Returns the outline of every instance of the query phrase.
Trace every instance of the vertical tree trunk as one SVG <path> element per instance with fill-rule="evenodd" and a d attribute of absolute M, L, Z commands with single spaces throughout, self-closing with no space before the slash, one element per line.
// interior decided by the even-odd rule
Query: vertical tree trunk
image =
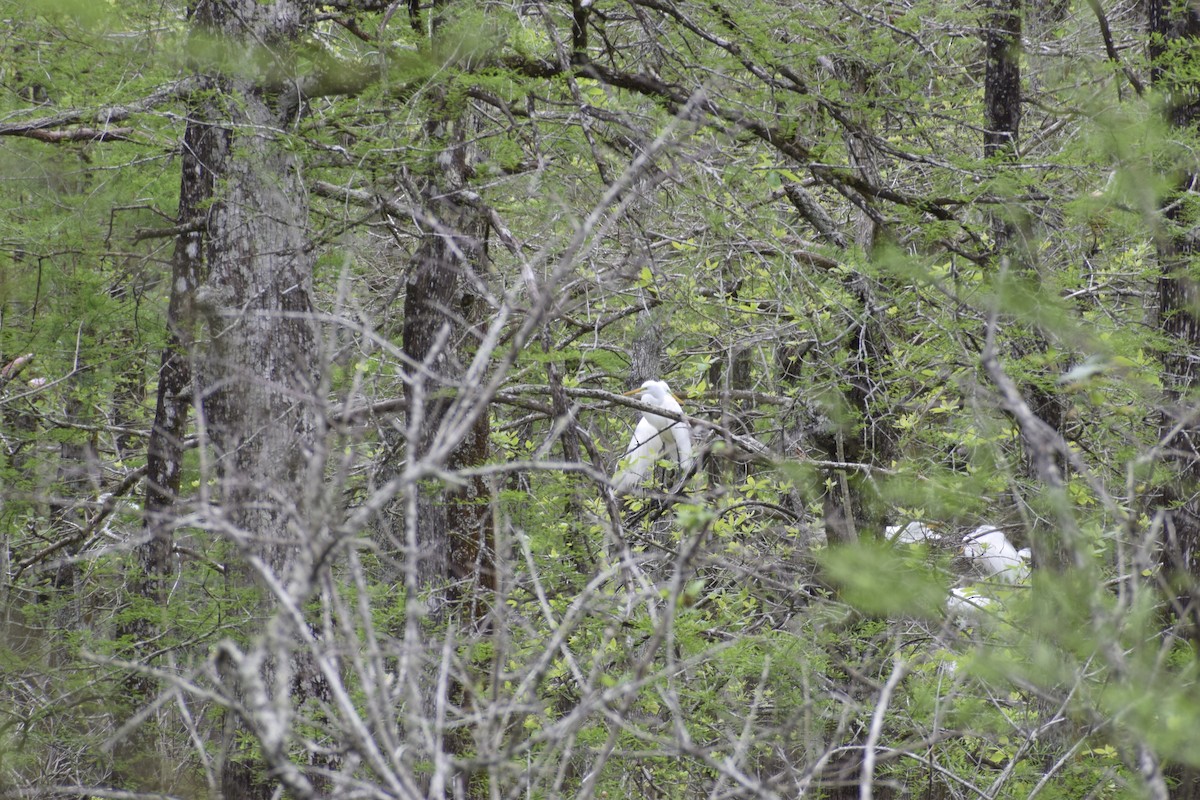
<path fill-rule="evenodd" d="M 139 549 L 139 560 L 147 581 L 156 582 L 169 570 L 171 512 L 179 492 L 188 414 L 193 389 L 191 363 L 195 341 L 195 293 L 207 276 L 204 255 L 207 204 L 212 199 L 214 176 L 209 167 L 228 147 L 228 131 L 196 121 L 201 109 L 192 108 L 192 118 L 185 130 L 181 159 L 182 174 L 177 224 L 188 229 L 176 238 L 172 260 L 172 282 L 167 316 L 168 340 L 162 355 L 159 371 L 154 422 L 147 448 L 147 470 L 144 515 L 144 531 L 148 538 Z M 157 602 L 160 598 L 155 589 L 151 595 Z"/>
<path fill-rule="evenodd" d="M 1021 0 L 988 0 L 984 24 L 985 66 L 984 79 L 984 117 L 983 154 L 998 167 L 1016 161 L 1021 117 L 1021 75 L 1020 64 L 1022 21 Z M 1008 208 L 992 215 L 994 248 L 997 253 L 1005 253 L 1011 246 L 1024 253 L 1024 237 L 1020 236 L 1023 226 L 1018 221 L 1017 208 Z"/>
<path fill-rule="evenodd" d="M 277 134 L 292 125 L 297 107 L 285 88 L 275 91 L 238 78 L 221 80 L 221 107 L 207 123 L 221 128 L 224 141 L 209 153 L 215 188 L 207 229 L 208 281 L 198 289 L 195 303 L 208 322 L 211 339 L 203 359 L 200 407 L 219 471 L 221 496 L 236 543 L 245 551 L 261 555 L 279 575 L 298 541 L 293 537 L 304 528 L 302 487 L 309 454 L 313 454 L 317 381 L 316 337 L 312 317 L 311 284 L 314 259 L 306 244 L 308 208 L 298 160 Z M 202 4 L 195 18 L 236 45 L 273 47 L 282 56 L 301 30 L 301 5 L 287 0 L 264 4 L 247 0 L 212 2 Z"/>
<path fill-rule="evenodd" d="M 205 204 L 212 198 L 213 176 L 207 166 L 227 147 L 227 132 L 199 122 L 200 108 L 193 108 L 184 134 L 181 161 L 182 169 L 177 224 L 187 229 L 176 238 L 172 262 L 171 287 L 167 316 L 168 338 L 159 367 L 155 416 L 148 443 L 142 537 L 135 550 L 136 564 L 127 582 L 129 594 L 145 608 L 165 610 L 164 582 L 171 565 L 173 510 L 180 488 L 188 414 L 192 389 L 191 361 L 195 339 L 194 293 L 206 275 L 203 254 Z M 175 772 L 154 753 L 154 736 L 135 731 L 113 751 L 122 780 L 147 791 L 168 791 Z M 137 616 L 119 625 L 118 638 L 130 642 L 129 660 L 142 663 L 145 643 L 155 641 L 162 628 L 160 617 Z M 144 673 L 133 673 L 124 682 L 130 706 L 136 710 L 151 700 L 156 684 Z"/>
<path fill-rule="evenodd" d="M 430 116 L 424 128 L 429 140 L 442 143 L 438 160 L 439 173 L 420 176 L 422 238 L 410 265 L 406 283 L 402 348 L 410 362 L 421 365 L 405 384 L 409 463 L 443 467 L 450 474 L 485 463 L 489 453 L 490 415 L 485 408 L 465 431 L 455 431 L 449 412 L 464 389 L 463 378 L 473 357 L 486 319 L 487 305 L 479 290 L 488 270 L 488 212 L 468 186 L 473 170 L 473 121 L 468 113 L 446 113 L 444 109 Z M 415 489 L 415 518 L 402 519 L 407 533 L 394 537 L 408 544 L 406 586 L 410 598 L 419 593 L 427 600 L 428 620 L 436 625 L 457 620 L 469 628 L 483 627 L 496 583 L 496 558 L 490 489 L 484 476 L 464 476 L 451 483 L 431 478 Z M 432 677 L 437 665 L 429 665 L 418 691 L 423 713 L 433 720 L 437 704 L 465 704 L 463 685 L 456 673 L 444 686 L 444 697 Z M 469 730 L 436 730 L 427 755 L 435 761 L 471 750 Z M 477 796 L 480 789 L 468 774 L 455 771 L 455 795 Z M 443 28 L 448 2 L 437 0 L 430 28 L 435 41 Z"/>
<path fill-rule="evenodd" d="M 489 224 L 487 212 L 467 186 L 473 171 L 469 115 L 436 113 L 426 122 L 425 131 L 431 140 L 445 142 L 437 163 L 442 173 L 422 176 L 423 235 L 407 275 L 402 350 L 424 369 L 405 385 L 410 461 L 426 459 L 448 434 L 443 425 L 461 385 L 461 378 L 472 357 L 485 320 L 486 304 L 477 289 L 488 270 L 487 237 Z M 417 499 L 416 540 L 417 552 L 408 554 L 409 592 L 433 589 L 431 599 L 435 619 L 445 605 L 465 600 L 466 619 L 479 621 L 486 608 L 485 594 L 495 588 L 495 556 L 489 490 L 485 478 L 476 475 L 450 486 L 434 480 L 420 490 Z M 442 441 L 440 451 L 449 453 L 444 466 L 451 471 L 485 463 L 489 450 L 490 414 L 483 412 L 458 441 Z M 448 0 L 435 0 L 429 32 L 437 40 L 446 19 Z M 419 9 L 410 4 L 410 12 L 416 21 Z"/>
<path fill-rule="evenodd" d="M 878 415 L 873 399 L 882 367 L 891 356 L 881 306 L 875 299 L 876 280 L 865 272 L 855 271 L 843 278 L 844 289 L 858 302 L 849 343 L 847 373 L 840 380 L 849 387 L 840 398 L 839 419 L 833 420 L 823 414 L 819 424 L 825 428 L 814 440 L 828 461 L 890 463 L 895 437 L 888 422 Z M 883 530 L 884 513 L 869 475 L 857 470 L 837 469 L 829 471 L 822 502 L 827 541 L 846 543 L 857 541 L 861 535 L 876 536 Z M 869 185 L 882 185 L 880 162 L 881 155 L 868 134 L 871 121 L 861 114 L 848 123 L 843 121 L 842 137 L 846 146 L 849 164 Z M 854 242 L 869 261 L 888 235 L 882 217 L 866 197 L 857 199 L 854 220 Z M 832 244 L 845 248 L 850 247 L 847 238 L 830 227 L 828 216 L 800 186 L 790 185 L 785 190 L 798 211 Z M 865 65 L 850 57 L 825 66 L 860 94 L 870 94 L 871 73 Z"/>
<path fill-rule="evenodd" d="M 425 458 L 444 433 L 443 422 L 456 394 L 465 363 L 469 362 L 483 321 L 484 305 L 474 286 L 487 269 L 487 218 L 481 209 L 465 201 L 457 191 L 430 181 L 425 193 L 426 211 L 431 221 L 411 265 L 406 287 L 402 349 L 412 359 L 429 370 L 407 386 L 409 429 L 416 438 L 409 443 L 411 460 Z M 417 503 L 417 553 L 413 555 L 417 580 L 424 588 L 442 586 L 442 601 L 471 600 L 470 617 L 481 611 L 475 588 L 494 589 L 492 530 L 488 488 L 483 478 L 473 477 L 456 486 L 432 485 L 421 491 Z M 464 438 L 453 446 L 445 468 L 452 470 L 482 464 L 488 456 L 489 414 L 481 414 Z"/>
<path fill-rule="evenodd" d="M 204 163 L 184 161 L 184 182 L 201 182 L 195 196 L 203 196 L 211 179 L 212 193 L 203 245 L 208 275 L 193 297 L 196 313 L 207 321 L 208 342 L 198 361 L 196 408 L 203 435 L 211 446 L 219 505 L 214 525 L 242 558 L 231 559 L 229 580 L 242 590 L 256 585 L 252 560 L 286 582 L 289 565 L 304 546 L 311 528 L 307 506 L 308 470 L 320 468 L 315 432 L 318 383 L 317 340 L 312 317 L 311 286 L 314 257 L 307 245 L 308 203 L 297 157 L 282 135 L 294 124 L 301 107 L 293 82 L 272 72 L 290 62 L 290 50 L 307 25 L 308 4 L 289 0 L 199 0 L 191 18 L 194 32 L 227 43 L 226 51 L 259 55 L 230 74 L 217 64 L 213 90 L 195 123 L 213 128 L 199 135 L 211 137 L 199 149 Z M 270 797 L 275 788 L 264 767 L 246 752 L 238 729 L 246 723 L 255 737 L 278 733 L 254 728 L 255 721 L 229 719 L 221 780 L 225 799 Z M 298 657 L 297 664 L 264 660 L 258 678 L 272 693 L 286 666 L 295 705 L 321 690 Z M 263 611 L 273 603 L 265 589 L 256 599 Z M 236 681 L 224 690 L 237 699 L 244 688 Z M 184 244 L 186 257 L 197 257 L 189 248 L 202 242 L 197 238 Z M 257 74 L 247 63 L 270 65 Z"/>
<path fill-rule="evenodd" d="M 491 417 L 485 410 L 456 442 L 448 414 L 461 390 L 465 366 L 471 361 L 484 320 L 486 304 L 475 288 L 487 269 L 487 214 L 462 193 L 465 177 L 464 137 L 458 123 L 451 123 L 451 145 L 442 161 L 458 166 L 445 181 L 428 180 L 424 188 L 425 232 L 409 269 L 404 307 L 403 352 L 420 367 L 406 384 L 409 464 L 432 461 L 450 473 L 485 463 L 488 455 Z M 420 593 L 426 601 L 427 620 L 437 626 L 456 620 L 469 628 L 483 625 L 496 583 L 494 535 L 489 487 L 485 478 L 476 474 L 450 483 L 435 477 L 415 489 L 415 519 L 392 516 L 415 535 L 396 533 L 395 538 L 408 544 L 406 583 L 410 598 Z M 429 665 L 419 691 L 423 714 L 432 719 L 439 703 L 462 704 L 462 685 L 456 675 L 446 684 L 444 697 L 437 696 L 436 665 Z M 429 746 L 457 754 L 469 749 L 470 731 L 438 731 Z M 459 774 L 457 792 L 465 792 L 470 776 Z"/>
<path fill-rule="evenodd" d="M 1022 26 L 1023 0 L 989 0 L 984 25 L 985 62 L 983 154 L 997 171 L 1017 162 L 1023 92 L 1021 82 Z M 1009 204 L 991 216 L 995 258 L 999 264 L 1011 263 L 1013 274 L 1035 282 L 1039 280 L 1033 236 L 1033 220 L 1017 204 Z M 1036 383 L 1028 383 L 1021 388 L 1036 416 L 1056 431 L 1061 430 L 1064 411 L 1061 399 L 1052 391 Z M 1047 531 L 1035 531 L 1030 541 L 1037 563 L 1045 567 L 1066 568 L 1073 560 L 1060 534 Z M 1040 331 L 1014 340 L 1012 347 L 1018 355 L 1046 352 L 1048 343 Z M 1026 450 L 1027 468 L 1036 480 L 1039 473 Z"/>
<path fill-rule="evenodd" d="M 985 24 L 985 67 L 984 96 L 985 116 L 984 153 L 986 158 L 1011 158 L 1015 153 L 1021 117 L 1020 61 L 1021 39 L 1021 0 L 989 0 Z"/>

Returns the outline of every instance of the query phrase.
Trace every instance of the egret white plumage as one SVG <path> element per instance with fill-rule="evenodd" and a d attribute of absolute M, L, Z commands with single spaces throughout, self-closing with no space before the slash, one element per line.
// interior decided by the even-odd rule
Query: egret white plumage
<path fill-rule="evenodd" d="M 894 525 L 885 527 L 885 538 L 892 542 L 900 544 L 936 544 L 942 541 L 943 536 L 926 524 L 920 521 L 911 521 L 906 526 Z"/>
<path fill-rule="evenodd" d="M 665 458 L 685 476 L 693 465 L 693 453 L 690 427 L 687 422 L 645 412 L 638 423 L 622 460 L 623 466 L 613 478 L 614 489 L 618 494 L 642 491 L 647 481 L 653 476 L 656 464 Z M 682 414 L 682 408 L 665 381 L 648 379 L 641 387 L 625 394 L 636 395 L 643 402 L 677 414 Z"/>
<path fill-rule="evenodd" d="M 946 609 L 949 617 L 959 620 L 961 626 L 965 620 L 978 620 L 984 618 L 984 610 L 994 602 L 992 599 L 970 589 L 956 587 L 952 589 L 947 598 Z"/>
<path fill-rule="evenodd" d="M 992 525 L 985 525 L 977 528 L 964 538 L 963 553 L 977 564 L 987 576 L 1011 583 L 1021 582 L 1028 577 L 1028 561 L 1012 545 L 1001 530 Z"/>

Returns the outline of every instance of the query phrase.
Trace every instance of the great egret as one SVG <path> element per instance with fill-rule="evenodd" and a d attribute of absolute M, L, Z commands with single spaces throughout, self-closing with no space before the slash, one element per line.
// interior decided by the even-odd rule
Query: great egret
<path fill-rule="evenodd" d="M 646 411 L 638 423 L 622 460 L 623 466 L 613 478 L 614 490 L 619 494 L 641 492 L 652 475 L 658 461 L 665 458 L 678 468 L 683 476 L 689 472 L 693 463 L 693 456 L 690 426 L 685 421 L 673 419 Z M 641 401 L 667 411 L 682 414 L 682 408 L 665 381 L 648 379 L 639 388 L 625 394 L 638 397 Z"/>
<path fill-rule="evenodd" d="M 946 607 L 948 616 L 961 620 L 976 619 L 982 618 L 984 610 L 995 601 L 970 589 L 957 587 L 952 589 L 947 598 Z"/>
<path fill-rule="evenodd" d="M 904 526 L 894 525 L 885 527 L 885 538 L 892 542 L 900 544 L 919 544 L 923 543 L 936 544 L 942 541 L 943 536 L 921 521 L 912 521 Z"/>
<path fill-rule="evenodd" d="M 1028 576 L 1028 563 L 1007 539 L 1003 532 L 994 526 L 985 525 L 977 528 L 965 537 L 963 553 L 977 564 L 987 576 L 1010 583 L 1022 581 Z"/>

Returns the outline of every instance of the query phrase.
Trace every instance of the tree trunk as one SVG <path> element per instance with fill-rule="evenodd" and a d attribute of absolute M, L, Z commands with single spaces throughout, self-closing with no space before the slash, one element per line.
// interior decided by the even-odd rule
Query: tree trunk
<path fill-rule="evenodd" d="M 984 85 L 984 118 L 983 151 L 985 159 L 997 162 L 997 166 L 1016 161 L 1021 117 L 1021 76 L 1020 63 L 1022 18 L 1021 0 L 988 0 L 984 26 L 985 62 Z M 1006 250 L 1020 231 L 1020 227 L 1014 220 L 1010 210 L 993 215 L 992 224 L 995 250 L 1000 253 Z"/>
<path fill-rule="evenodd" d="M 1021 38 L 1021 0 L 990 0 L 985 23 L 985 63 L 984 100 L 985 112 L 984 155 L 988 158 L 1013 158 L 1018 139 L 1021 116 L 1020 60 Z"/>
<path fill-rule="evenodd" d="M 191 361 L 195 338 L 194 293 L 206 274 L 203 253 L 205 207 L 213 195 L 213 174 L 208 168 L 216 154 L 227 149 L 228 132 L 198 122 L 202 110 L 193 107 L 185 132 L 181 159 L 182 176 L 176 223 L 188 229 L 176 238 L 172 260 L 171 289 L 167 315 L 168 337 L 159 368 L 155 418 L 148 442 L 142 538 L 135 550 L 136 563 L 127 583 L 130 596 L 148 608 L 165 610 L 165 579 L 171 570 L 173 510 L 179 491 L 192 388 Z M 145 791 L 169 791 L 175 770 L 155 755 L 154 737 L 134 730 L 114 751 L 119 773 Z M 118 626 L 118 637 L 130 643 L 129 660 L 142 663 L 145 643 L 155 641 L 163 626 L 160 617 L 138 616 Z M 130 707 L 135 710 L 151 701 L 156 684 L 146 674 L 133 673 L 124 681 Z"/>
<path fill-rule="evenodd" d="M 208 278 L 194 293 L 195 311 L 207 321 L 209 340 L 200 358 L 196 407 L 203 435 L 210 442 L 220 508 L 212 523 L 241 556 L 231 562 L 229 579 L 236 588 L 256 585 L 255 562 L 282 581 L 312 526 L 307 507 L 308 470 L 319 469 L 315 434 L 318 397 L 317 342 L 312 318 L 311 285 L 314 257 L 307 245 L 308 206 L 298 158 L 280 134 L 292 126 L 300 109 L 292 82 L 275 75 L 258 75 L 244 71 L 216 76 L 210 102 L 198 115 L 196 125 L 209 126 L 207 146 L 197 148 L 210 175 L 185 160 L 183 182 L 200 182 L 193 195 L 202 198 L 210 181 L 213 193 L 204 239 Z M 204 0 L 197 5 L 192 20 L 195 32 L 227 42 L 231 51 L 259 51 L 282 63 L 305 26 L 306 5 L 292 0 Z M 225 799 L 270 797 L 274 788 L 263 767 L 247 754 L 231 716 L 221 778 Z M 319 690 L 300 664 L 288 664 L 296 706 Z M 261 679 L 273 691 L 278 662 L 268 659 L 261 667 Z M 265 589 L 258 596 L 259 614 L 273 603 Z M 239 698 L 242 686 L 224 686 L 232 698 Z M 187 247 L 202 242 L 197 238 L 183 245 L 188 258 L 196 257 Z"/>
<path fill-rule="evenodd" d="M 451 411 L 464 390 L 463 377 L 475 351 L 487 308 L 476 287 L 487 269 L 488 214 L 462 191 L 467 173 L 464 137 L 460 121 L 448 122 L 451 143 L 441 161 L 452 166 L 444 180 L 427 179 L 423 189 L 423 235 L 407 275 L 402 347 L 412 366 L 412 379 L 405 383 L 408 463 L 444 468 L 450 474 L 486 462 L 490 436 L 490 415 L 484 410 L 465 431 L 456 432 Z M 484 627 L 492 593 L 496 587 L 494 534 L 489 485 L 484 477 L 476 474 L 450 482 L 431 477 L 409 490 L 418 493 L 405 507 L 415 510 L 415 518 L 392 514 L 391 519 L 405 527 L 393 537 L 406 545 L 406 588 L 409 598 L 423 597 L 426 621 L 437 627 L 456 621 L 469 629 Z M 456 673 L 444 687 L 445 696 L 439 696 L 436 663 L 427 663 L 418 688 L 422 714 L 434 720 L 439 704 L 463 705 L 463 684 Z M 438 731 L 428 746 L 454 755 L 470 751 L 470 731 Z M 466 792 L 470 777 L 457 773 L 458 792 Z M 418 630 L 410 630 L 408 646 L 420 647 Z M 425 647 L 434 654 L 442 648 Z"/>
<path fill-rule="evenodd" d="M 406 289 L 403 335 L 403 352 L 425 369 L 406 387 L 411 460 L 426 458 L 445 433 L 443 423 L 459 389 L 465 363 L 470 361 L 483 319 L 485 303 L 474 288 L 487 265 L 487 216 L 452 189 L 448 191 L 431 182 L 425 192 L 426 213 L 431 220 L 410 268 Z M 477 476 L 451 487 L 438 482 L 421 490 L 417 502 L 415 574 L 420 587 L 438 587 L 443 601 L 470 600 L 469 616 L 475 619 L 482 610 L 475 588 L 494 589 L 491 517 L 486 480 Z M 445 467 L 451 471 L 484 463 L 488 454 L 489 414 L 481 414 L 460 442 L 453 443 Z"/>
<path fill-rule="evenodd" d="M 1021 70 L 1023 0 L 989 0 L 984 26 L 985 64 L 983 153 L 997 172 L 1017 163 L 1023 93 Z M 993 249 L 997 265 L 1011 264 L 1012 274 L 1032 282 L 1040 281 L 1034 237 L 1034 222 L 1022 207 L 1012 202 L 992 214 Z M 1029 382 L 1020 389 L 1037 417 L 1055 431 L 1061 431 L 1064 413 L 1061 397 L 1041 384 Z M 1062 570 L 1072 563 L 1073 557 L 1059 532 L 1032 531 L 1031 544 L 1037 564 Z M 1011 347 L 1017 357 L 1047 351 L 1048 343 L 1040 332 L 1014 338 Z M 1026 448 L 1026 469 L 1036 481 L 1040 472 Z M 1059 463 L 1058 468 L 1062 473 L 1066 465 Z"/>
<path fill-rule="evenodd" d="M 895 437 L 888 422 L 879 416 L 872 398 L 877 388 L 880 370 L 890 357 L 890 346 L 884 326 L 883 307 L 875 299 L 876 281 L 868 273 L 853 271 L 842 280 L 846 291 L 858 301 L 849 344 L 848 373 L 840 378 L 849 387 L 838 400 L 843 405 L 836 421 L 825 417 L 826 430 L 816 440 L 826 459 L 846 463 L 857 462 L 890 463 Z M 853 469 L 831 469 L 822 501 L 827 541 L 846 543 L 858 541 L 861 535 L 878 536 L 886 519 L 870 475 Z M 880 152 L 868 134 L 870 120 L 859 114 L 842 132 L 851 168 L 870 185 L 881 186 Z M 854 241 L 867 259 L 871 259 L 888 235 L 882 217 L 867 197 L 860 197 L 854 215 Z M 871 72 L 855 59 L 847 58 L 827 66 L 858 93 L 870 94 Z M 816 226 L 820 218 L 819 208 L 794 187 L 789 189 L 790 201 Z M 843 248 L 850 246 L 844 236 L 820 230 L 829 242 Z"/>

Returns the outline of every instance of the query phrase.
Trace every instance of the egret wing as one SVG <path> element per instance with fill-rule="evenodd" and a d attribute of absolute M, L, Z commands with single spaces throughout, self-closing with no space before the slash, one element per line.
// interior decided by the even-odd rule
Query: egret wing
<path fill-rule="evenodd" d="M 644 417 L 639 420 L 622 461 L 622 467 L 613 478 L 614 490 L 620 494 L 640 491 L 653 474 L 656 463 L 662 455 L 664 445 L 662 436 L 653 424 Z"/>
<path fill-rule="evenodd" d="M 677 454 L 680 472 L 685 476 L 689 473 L 692 468 L 694 459 L 690 425 L 686 422 L 678 421 L 671 428 Z"/>

